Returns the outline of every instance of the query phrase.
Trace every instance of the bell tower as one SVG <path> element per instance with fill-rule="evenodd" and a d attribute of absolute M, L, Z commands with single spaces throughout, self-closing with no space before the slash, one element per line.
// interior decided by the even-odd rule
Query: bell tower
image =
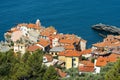
<path fill-rule="evenodd" d="M 41 25 L 40 20 L 38 18 L 36 21 L 36 24 L 39 28 Z"/>

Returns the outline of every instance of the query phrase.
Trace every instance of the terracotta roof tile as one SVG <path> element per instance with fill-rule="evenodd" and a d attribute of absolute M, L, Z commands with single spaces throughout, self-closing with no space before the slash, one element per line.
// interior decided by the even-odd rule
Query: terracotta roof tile
<path fill-rule="evenodd" d="M 60 56 L 65 56 L 65 51 L 63 51 L 58 54 Z"/>
<path fill-rule="evenodd" d="M 65 36 L 62 34 L 58 34 L 54 35 L 49 36 L 53 39 L 56 38 L 61 39 Z"/>
<path fill-rule="evenodd" d="M 109 62 L 116 62 L 117 60 L 118 55 L 116 54 L 112 54 L 108 56 Z"/>
<path fill-rule="evenodd" d="M 29 28 L 40 29 L 40 27 L 35 24 L 34 24 L 31 23 L 26 26 Z"/>
<path fill-rule="evenodd" d="M 15 27 L 16 28 L 12 28 L 11 31 L 14 32 L 19 30 L 19 29 Z"/>
<path fill-rule="evenodd" d="M 111 47 L 115 46 L 114 47 L 116 46 L 120 46 L 119 36 L 108 35 L 107 38 L 104 39 L 104 41 L 99 43 L 93 44 L 93 46 L 100 47 L 107 47 L 105 46 L 109 47 L 113 46 Z"/>
<path fill-rule="evenodd" d="M 100 57 L 97 59 L 96 66 L 104 66 L 109 62 L 116 62 L 118 57 L 116 54 L 110 54 L 109 56 L 105 57 Z"/>
<path fill-rule="evenodd" d="M 94 70 L 94 63 L 93 63 L 90 61 L 82 61 L 79 63 L 84 65 L 79 65 L 78 69 L 79 69 L 80 72 L 93 72 Z"/>
<path fill-rule="evenodd" d="M 38 46 L 34 45 L 30 46 L 26 49 L 31 52 L 31 51 L 35 51 L 39 49 L 41 49 L 39 50 L 43 49 Z"/>
<path fill-rule="evenodd" d="M 50 44 L 48 40 L 44 39 L 41 38 L 37 44 L 39 44 L 43 46 L 44 47 L 48 46 Z"/>
<path fill-rule="evenodd" d="M 54 61 L 53 60 L 53 59 L 52 55 L 48 54 L 43 55 L 47 58 L 48 62 Z"/>
<path fill-rule="evenodd" d="M 97 59 L 96 66 L 101 66 L 99 67 L 104 66 L 107 64 L 106 58 L 100 57 Z"/>
<path fill-rule="evenodd" d="M 50 27 L 43 29 L 41 33 L 40 34 L 40 35 L 49 37 L 49 36 L 53 35 L 57 33 L 57 29 L 56 31 L 53 27 Z"/>
<path fill-rule="evenodd" d="M 111 43 L 109 42 L 102 42 L 94 44 L 93 45 L 93 46 L 98 47 L 103 47 L 110 46 Z"/>
<path fill-rule="evenodd" d="M 60 43 L 67 44 L 71 44 L 75 43 L 75 41 L 71 39 L 63 39 L 59 40 Z"/>
<path fill-rule="evenodd" d="M 52 35 L 50 33 L 46 31 L 42 31 L 40 34 L 40 35 L 49 37 L 50 36 Z"/>
<path fill-rule="evenodd" d="M 83 54 L 90 54 L 92 51 L 92 49 L 86 49 L 88 50 L 84 50 L 79 53 Z"/>
<path fill-rule="evenodd" d="M 90 62 L 92 61 L 87 61 L 83 60 L 85 61 L 81 61 L 79 62 L 85 66 L 94 66 L 94 63 Z"/>
<path fill-rule="evenodd" d="M 22 24 L 18 24 L 17 27 L 27 26 L 29 24 L 23 23 Z"/>
<path fill-rule="evenodd" d="M 75 49 L 74 45 L 68 45 L 64 47 L 66 48 L 64 49 L 69 50 L 74 50 Z"/>
<path fill-rule="evenodd" d="M 79 66 L 79 71 L 82 72 L 94 72 L 94 67 L 92 66 Z"/>
<path fill-rule="evenodd" d="M 81 56 L 80 52 L 75 50 L 65 50 L 67 51 L 60 52 L 59 55 L 60 56 L 73 57 L 77 57 Z"/>

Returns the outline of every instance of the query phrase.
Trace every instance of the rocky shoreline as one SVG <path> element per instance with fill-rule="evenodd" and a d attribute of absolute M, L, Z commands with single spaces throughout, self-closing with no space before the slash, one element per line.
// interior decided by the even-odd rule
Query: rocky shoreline
<path fill-rule="evenodd" d="M 120 33 L 120 28 L 119 28 L 115 26 L 106 25 L 101 23 L 98 24 L 94 25 L 93 24 L 92 29 L 93 29 L 97 31 L 104 31 L 105 32 L 114 34 L 119 35 Z"/>

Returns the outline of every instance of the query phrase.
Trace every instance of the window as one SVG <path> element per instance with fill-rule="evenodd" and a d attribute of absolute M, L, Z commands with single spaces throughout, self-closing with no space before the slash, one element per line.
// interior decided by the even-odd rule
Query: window
<path fill-rule="evenodd" d="M 51 54 L 53 55 L 53 51 Z"/>
<path fill-rule="evenodd" d="M 57 52 L 54 54 L 57 55 Z"/>
<path fill-rule="evenodd" d="M 74 66 L 76 66 L 75 62 L 73 65 Z"/>
<path fill-rule="evenodd" d="M 72 60 L 75 61 L 77 59 L 73 57 Z"/>

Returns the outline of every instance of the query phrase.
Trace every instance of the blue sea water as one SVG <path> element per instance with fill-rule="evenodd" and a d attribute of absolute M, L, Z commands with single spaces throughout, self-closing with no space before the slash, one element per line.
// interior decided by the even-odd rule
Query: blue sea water
<path fill-rule="evenodd" d="M 80 36 L 88 41 L 88 47 L 90 47 L 93 43 L 101 41 L 102 39 L 96 32 L 91 29 L 91 26 L 98 23 L 103 23 L 111 25 L 120 26 L 120 0 L 0 0 L 0 40 L 4 40 L 4 36 L 3 35 L 7 30 L 16 25 L 19 23 L 33 23 L 37 20 L 35 19 L 40 19 L 43 26 L 53 26 L 61 33 L 72 33 L 77 35 Z"/>

